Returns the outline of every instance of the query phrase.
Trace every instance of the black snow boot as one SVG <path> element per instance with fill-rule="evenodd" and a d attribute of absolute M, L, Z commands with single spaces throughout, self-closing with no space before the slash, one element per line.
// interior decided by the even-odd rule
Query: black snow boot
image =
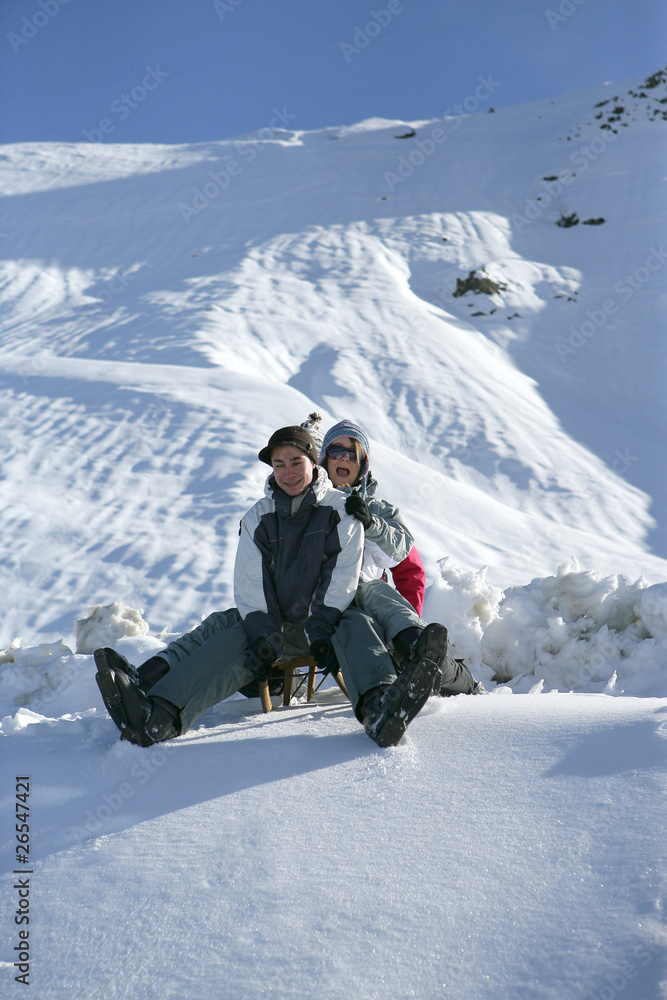
<path fill-rule="evenodd" d="M 409 665 L 426 656 L 436 662 L 439 667 L 434 680 L 433 692 L 438 693 L 441 687 L 443 670 L 447 660 L 448 638 L 447 628 L 439 623 L 433 623 L 422 628 L 416 626 L 408 628 L 397 634 L 392 640 L 399 673 Z"/>
<path fill-rule="evenodd" d="M 421 631 L 415 651 L 418 657 L 414 662 L 408 663 L 392 685 L 381 685 L 365 693 L 361 710 L 361 717 L 366 733 L 382 748 L 397 745 L 407 727 L 423 707 L 430 696 L 439 667 L 437 658 L 442 645 L 442 637 L 437 630 L 442 629 L 446 633 L 443 626 L 429 626 Z"/>
<path fill-rule="evenodd" d="M 119 669 L 129 676 L 133 682 L 139 683 L 139 674 L 137 668 L 127 660 L 127 658 L 112 648 L 108 647 L 99 648 L 94 651 L 94 657 L 98 670 L 102 668 Z"/>
<path fill-rule="evenodd" d="M 268 680 L 269 692 L 271 696 L 282 695 L 284 690 L 285 672 L 278 667 L 274 667 L 269 675 Z M 253 680 L 239 689 L 242 694 L 247 698 L 257 698 L 260 696 L 259 681 Z"/>
<path fill-rule="evenodd" d="M 96 681 L 106 707 L 111 717 L 120 731 L 122 739 L 144 747 L 176 737 L 180 732 L 179 709 L 164 699 L 147 697 L 130 675 L 118 665 L 111 667 L 105 650 L 98 650 L 95 654 L 98 671 L 96 675 Z"/>
<path fill-rule="evenodd" d="M 446 657 L 448 644 L 448 635 L 446 627 L 438 623 L 432 623 L 424 627 L 410 627 L 398 633 L 392 640 L 396 657 L 400 661 L 399 665 L 401 669 L 405 669 L 409 664 L 414 663 L 425 656 L 435 661 L 440 666 Z"/>
<path fill-rule="evenodd" d="M 439 678 L 434 685 L 434 694 L 444 697 L 460 694 L 478 694 L 487 693 L 480 682 L 476 681 L 462 659 L 457 659 L 447 656 L 442 666 Z"/>
<path fill-rule="evenodd" d="M 417 640 L 423 629 L 417 626 L 407 627 L 397 634 L 392 638 L 393 658 L 396 664 L 398 673 L 402 671 L 408 663 L 413 662 L 411 654 Z"/>
<path fill-rule="evenodd" d="M 96 665 L 100 668 L 118 669 L 123 671 L 127 676 L 145 692 L 149 690 L 169 671 L 170 667 L 169 663 L 163 656 L 157 655 L 150 658 L 137 668 L 132 664 L 121 654 L 109 647 L 104 647 L 96 650 L 94 654 Z"/>
<path fill-rule="evenodd" d="M 139 666 L 136 672 L 138 676 L 138 682 L 139 686 L 144 693 L 148 692 L 158 681 L 162 679 L 170 669 L 170 664 L 163 656 L 157 655 L 150 658 Z"/>
<path fill-rule="evenodd" d="M 404 669 L 410 662 L 414 662 L 423 654 L 423 650 L 428 647 L 431 655 L 438 662 L 438 669 L 433 686 L 433 694 L 444 697 L 460 694 L 481 694 L 486 692 L 481 683 L 476 681 L 462 659 L 455 659 L 448 655 L 448 639 L 446 627 L 434 623 L 423 628 L 413 627 L 404 630 L 394 637 L 393 641 L 396 658 L 399 662 L 399 669 Z"/>
<path fill-rule="evenodd" d="M 126 720 L 122 710 L 120 695 L 116 689 L 113 678 L 116 670 L 123 671 L 128 678 L 134 683 L 139 683 L 139 678 L 136 668 L 123 656 L 110 647 L 95 649 L 94 657 L 97 668 L 96 680 L 108 712 L 116 725 L 121 731 L 126 724 Z"/>

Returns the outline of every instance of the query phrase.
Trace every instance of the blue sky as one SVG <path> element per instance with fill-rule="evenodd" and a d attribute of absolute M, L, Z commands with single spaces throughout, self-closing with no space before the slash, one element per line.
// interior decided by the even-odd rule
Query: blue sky
<path fill-rule="evenodd" d="M 270 125 L 278 108 L 293 129 L 310 129 L 348 124 L 373 116 L 407 119 L 436 118 L 474 94 L 481 77 L 494 83 L 490 106 L 498 107 L 551 97 L 608 80 L 645 76 L 664 65 L 667 22 L 664 0 L 392 0 L 182 0 L 4 0 L 0 8 L 0 142 L 49 140 L 82 141 L 91 137 L 114 142 L 193 142 L 228 138 Z"/>

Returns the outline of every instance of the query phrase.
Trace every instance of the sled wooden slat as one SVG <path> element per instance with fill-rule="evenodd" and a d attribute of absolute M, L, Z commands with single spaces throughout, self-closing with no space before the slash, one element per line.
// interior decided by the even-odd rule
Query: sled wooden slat
<path fill-rule="evenodd" d="M 283 699 L 283 706 L 289 706 L 292 692 L 294 672 L 299 668 L 308 667 L 307 696 L 308 702 L 313 698 L 317 669 L 316 661 L 310 656 L 300 656 L 274 665 L 285 672 Z M 264 680 L 259 682 L 260 699 L 264 713 L 272 712 L 273 708 L 269 691 L 268 681 Z M 336 674 L 331 675 L 345 695 L 349 697 L 340 669 Z"/>

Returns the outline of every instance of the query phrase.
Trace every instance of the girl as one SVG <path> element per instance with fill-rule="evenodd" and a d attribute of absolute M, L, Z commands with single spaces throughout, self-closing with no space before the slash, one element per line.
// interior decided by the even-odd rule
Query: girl
<path fill-rule="evenodd" d="M 348 494 L 344 509 L 362 522 L 365 532 L 364 553 L 359 585 L 353 604 L 381 627 L 398 669 L 402 670 L 413 660 L 417 639 L 427 624 L 421 619 L 425 587 L 425 576 L 423 566 L 411 535 L 398 508 L 377 496 L 377 483 L 370 472 L 370 447 L 368 437 L 360 426 L 349 420 L 342 420 L 327 431 L 322 441 L 319 459 L 333 485 Z M 446 648 L 440 659 L 441 671 L 434 684 L 434 694 L 482 693 L 482 685 L 476 682 L 463 662 L 446 655 Z M 318 414 L 311 414 L 309 432 L 317 439 Z M 387 568 L 393 572 L 396 590 L 385 581 Z"/>

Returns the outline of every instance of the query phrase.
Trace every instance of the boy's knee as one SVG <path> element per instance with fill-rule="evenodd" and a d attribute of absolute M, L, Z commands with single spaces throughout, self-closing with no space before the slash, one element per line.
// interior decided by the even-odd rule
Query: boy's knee
<path fill-rule="evenodd" d="M 241 619 L 237 609 L 233 608 L 222 612 L 213 612 L 207 616 L 199 627 L 206 630 L 208 633 L 213 634 L 237 624 Z"/>

